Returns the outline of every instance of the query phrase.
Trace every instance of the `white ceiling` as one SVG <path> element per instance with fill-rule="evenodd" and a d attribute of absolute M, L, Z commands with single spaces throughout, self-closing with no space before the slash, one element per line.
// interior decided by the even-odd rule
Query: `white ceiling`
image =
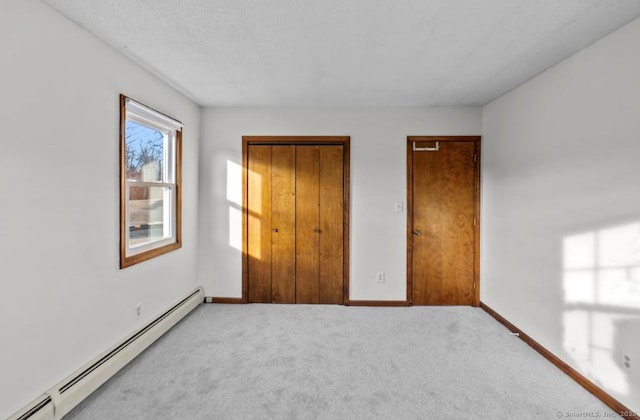
<path fill-rule="evenodd" d="M 128 56 L 203 106 L 426 106 L 483 105 L 640 15 L 640 0 L 154 0 L 41 0 Z"/>

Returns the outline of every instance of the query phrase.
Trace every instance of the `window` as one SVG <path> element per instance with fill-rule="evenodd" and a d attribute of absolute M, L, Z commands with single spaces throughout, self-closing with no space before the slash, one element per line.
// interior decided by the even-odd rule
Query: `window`
<path fill-rule="evenodd" d="M 166 253 L 181 247 L 181 144 L 182 124 L 175 120 L 121 94 L 120 139 L 120 177 L 121 181 L 120 206 L 120 267 L 124 268 Z"/>

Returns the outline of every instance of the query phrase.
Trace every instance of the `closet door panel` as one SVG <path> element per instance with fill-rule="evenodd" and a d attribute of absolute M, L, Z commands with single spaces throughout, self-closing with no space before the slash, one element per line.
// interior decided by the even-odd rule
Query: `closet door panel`
<path fill-rule="evenodd" d="M 295 206 L 296 228 L 296 303 L 320 303 L 319 296 L 319 246 L 320 242 L 319 205 L 320 179 L 319 180 L 320 146 L 296 146 L 296 197 Z"/>
<path fill-rule="evenodd" d="M 344 197 L 343 180 L 343 146 L 324 146 L 320 148 L 319 187 L 319 210 L 320 223 L 319 246 L 320 250 L 319 257 L 319 303 L 343 304 L 343 226 Z"/>
<path fill-rule="evenodd" d="M 271 302 L 271 197 L 271 161 L 272 153 L 271 146 L 250 146 L 248 156 L 248 186 L 250 193 L 247 202 L 248 211 L 247 220 L 248 227 L 247 231 L 248 239 L 248 275 L 250 282 L 248 301 L 252 303 L 264 303 Z"/>
<path fill-rule="evenodd" d="M 271 211 L 271 244 L 272 266 L 271 301 L 275 303 L 295 303 L 296 278 L 295 267 L 295 234 L 296 230 L 295 213 L 295 146 L 290 145 L 272 146 L 272 159 L 271 182 L 272 186 Z"/>

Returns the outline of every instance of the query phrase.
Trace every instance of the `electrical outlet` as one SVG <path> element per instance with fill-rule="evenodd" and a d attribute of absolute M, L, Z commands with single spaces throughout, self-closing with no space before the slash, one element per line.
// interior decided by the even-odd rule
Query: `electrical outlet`
<path fill-rule="evenodd" d="M 623 367 L 627 369 L 631 369 L 632 367 L 631 363 L 631 359 L 629 355 L 623 353 L 622 356 L 622 361 Z"/>
<path fill-rule="evenodd" d="M 135 307 L 136 315 L 137 318 L 140 318 L 142 311 L 142 303 L 138 303 Z"/>
<path fill-rule="evenodd" d="M 385 281 L 385 273 L 383 272 L 378 272 L 376 277 L 377 279 L 377 283 L 384 283 Z"/>

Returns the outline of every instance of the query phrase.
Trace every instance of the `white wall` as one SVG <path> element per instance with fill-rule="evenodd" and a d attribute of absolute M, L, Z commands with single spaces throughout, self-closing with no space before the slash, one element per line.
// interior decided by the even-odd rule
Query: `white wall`
<path fill-rule="evenodd" d="M 482 278 L 481 299 L 568 363 L 631 408 L 640 411 L 640 47 L 640 19 L 631 23 L 483 108 L 483 171 Z M 623 350 L 631 357 L 632 369 L 624 369 L 620 360 Z"/>
<path fill-rule="evenodd" d="M 279 109 L 209 108 L 203 110 L 200 158 L 200 214 L 199 281 L 205 288 L 207 296 L 226 297 L 241 297 L 240 207 L 242 186 L 239 168 L 241 164 L 241 139 L 243 135 L 351 135 L 351 205 L 350 300 L 406 300 L 406 212 L 395 213 L 394 201 L 406 201 L 406 135 L 478 135 L 481 131 L 481 108 L 331 108 Z M 375 272 L 386 272 L 386 283 L 378 284 L 375 279 Z"/>
<path fill-rule="evenodd" d="M 5 418 L 91 359 L 162 311 L 196 286 L 196 240 L 199 115 L 198 107 L 72 23 L 35 0 L 3 0 L 0 4 L 0 49 L 2 56 L 0 87 L 0 117 L 2 150 L 0 156 L 0 418 Z M 183 249 L 124 270 L 119 269 L 119 228 L 118 133 L 120 92 L 184 121 L 183 194 Z M 139 301 L 144 305 L 141 319 L 136 319 L 134 307 Z"/>

